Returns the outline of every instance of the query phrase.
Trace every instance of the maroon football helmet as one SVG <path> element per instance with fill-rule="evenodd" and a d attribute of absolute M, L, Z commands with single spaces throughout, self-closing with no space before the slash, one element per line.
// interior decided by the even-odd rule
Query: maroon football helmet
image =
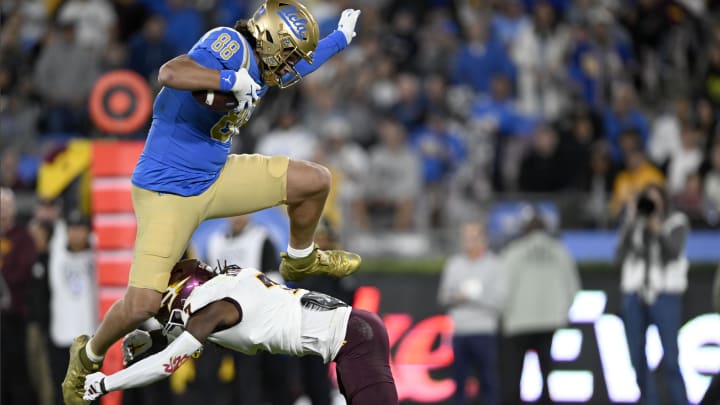
<path fill-rule="evenodd" d="M 172 269 L 167 289 L 163 294 L 160 309 L 155 317 L 160 322 L 165 325 L 171 320 L 175 321 L 175 318 L 180 315 L 186 300 L 194 288 L 201 285 L 213 277 L 217 274 L 210 266 L 198 260 L 192 259 L 189 259 L 178 262 Z"/>

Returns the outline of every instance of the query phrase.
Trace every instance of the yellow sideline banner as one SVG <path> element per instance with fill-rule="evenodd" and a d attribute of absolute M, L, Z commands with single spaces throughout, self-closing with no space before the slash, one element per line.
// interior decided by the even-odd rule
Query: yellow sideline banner
<path fill-rule="evenodd" d="M 75 139 L 68 142 L 64 150 L 54 156 L 52 160 L 43 162 L 39 168 L 37 186 L 36 190 L 39 198 L 49 200 L 57 198 L 74 180 L 90 167 L 92 156 L 92 147 L 90 141 L 82 139 Z"/>

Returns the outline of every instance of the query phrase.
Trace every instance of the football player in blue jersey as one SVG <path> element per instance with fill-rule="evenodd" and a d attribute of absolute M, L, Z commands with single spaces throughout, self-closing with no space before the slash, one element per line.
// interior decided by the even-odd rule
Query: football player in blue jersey
<path fill-rule="evenodd" d="M 355 27 L 360 10 L 347 9 L 342 12 L 337 29 L 320 41 L 317 23 L 306 7 L 295 0 L 267 0 L 248 21 L 239 21 L 234 28 L 222 27 L 210 30 L 185 54 L 168 61 L 159 70 L 158 80 L 164 87 L 157 96 L 153 108 L 153 118 L 144 149 L 132 176 L 132 199 L 138 227 L 128 287 L 124 296 L 111 307 L 92 339 L 84 335 L 76 338 L 71 348 L 68 370 L 62 386 L 66 404 L 82 404 L 83 385 L 86 374 L 99 370 L 105 353 L 114 342 L 157 312 L 173 266 L 181 256 L 197 226 L 206 219 L 245 214 L 286 203 L 290 224 L 290 238 L 287 252 L 282 253 L 280 271 L 287 282 L 319 274 L 341 277 L 354 272 L 361 262 L 357 254 L 336 250 L 322 251 L 314 244 L 313 237 L 330 188 L 330 175 L 327 169 L 311 162 L 291 160 L 287 157 L 229 154 L 232 138 L 249 119 L 258 100 L 272 85 L 284 88 L 295 84 L 349 44 L 355 35 Z M 238 106 L 229 112 L 215 111 L 196 101 L 192 93 L 201 90 L 234 93 Z"/>

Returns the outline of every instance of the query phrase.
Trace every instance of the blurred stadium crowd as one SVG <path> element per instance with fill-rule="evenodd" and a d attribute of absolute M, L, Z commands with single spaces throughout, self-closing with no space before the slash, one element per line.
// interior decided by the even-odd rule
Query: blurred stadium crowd
<path fill-rule="evenodd" d="M 720 149 L 717 120 L 720 107 L 720 2 L 696 0 L 511 0 L 339 1 L 307 1 L 325 35 L 335 28 L 337 14 L 345 7 L 356 6 L 364 10 L 357 43 L 291 91 L 292 97 L 268 97 L 234 145 L 234 151 L 280 154 L 323 162 L 335 172 L 334 220 L 342 218 L 355 229 L 418 230 L 458 224 L 467 210 L 487 208 L 491 201 L 522 198 L 547 199 L 558 207 L 564 227 L 591 228 L 614 226 L 627 200 L 649 182 L 664 182 L 675 205 L 690 216 L 694 227 L 717 226 L 720 216 Z M 20 192 L 34 189 L 39 164 L 71 137 L 110 138 L 116 135 L 100 132 L 87 117 L 87 100 L 95 79 L 108 70 L 129 68 L 141 74 L 157 92 L 156 70 L 168 59 L 185 52 L 210 27 L 229 24 L 255 10 L 255 2 L 236 0 L 4 0 L 1 7 L 0 74 L 0 148 L 2 152 L 2 185 Z M 143 139 L 144 129 L 130 138 Z"/>

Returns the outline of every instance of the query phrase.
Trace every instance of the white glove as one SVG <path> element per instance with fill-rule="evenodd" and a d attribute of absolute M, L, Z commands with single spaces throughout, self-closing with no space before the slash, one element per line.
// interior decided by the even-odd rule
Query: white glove
<path fill-rule="evenodd" d="M 85 379 L 83 400 L 88 401 L 93 401 L 99 398 L 103 395 L 107 393 L 104 386 L 104 380 L 106 375 L 101 372 L 97 372 L 86 376 Z"/>
<path fill-rule="evenodd" d="M 345 36 L 348 45 L 350 44 L 352 39 L 356 36 L 355 29 L 356 23 L 361 11 L 353 9 L 345 9 L 342 13 L 338 25 L 338 30 L 342 32 Z"/>
<path fill-rule="evenodd" d="M 261 85 L 254 81 L 247 70 L 248 69 L 242 68 L 235 72 L 235 82 L 231 90 L 234 94 L 239 104 L 238 105 L 237 109 L 241 111 L 255 106 L 259 98 L 257 92 L 261 89 Z"/>
<path fill-rule="evenodd" d="M 152 338 L 148 332 L 140 330 L 135 330 L 125 336 L 122 341 L 123 363 L 126 366 L 134 361 L 138 357 L 149 350 L 152 345 Z"/>

